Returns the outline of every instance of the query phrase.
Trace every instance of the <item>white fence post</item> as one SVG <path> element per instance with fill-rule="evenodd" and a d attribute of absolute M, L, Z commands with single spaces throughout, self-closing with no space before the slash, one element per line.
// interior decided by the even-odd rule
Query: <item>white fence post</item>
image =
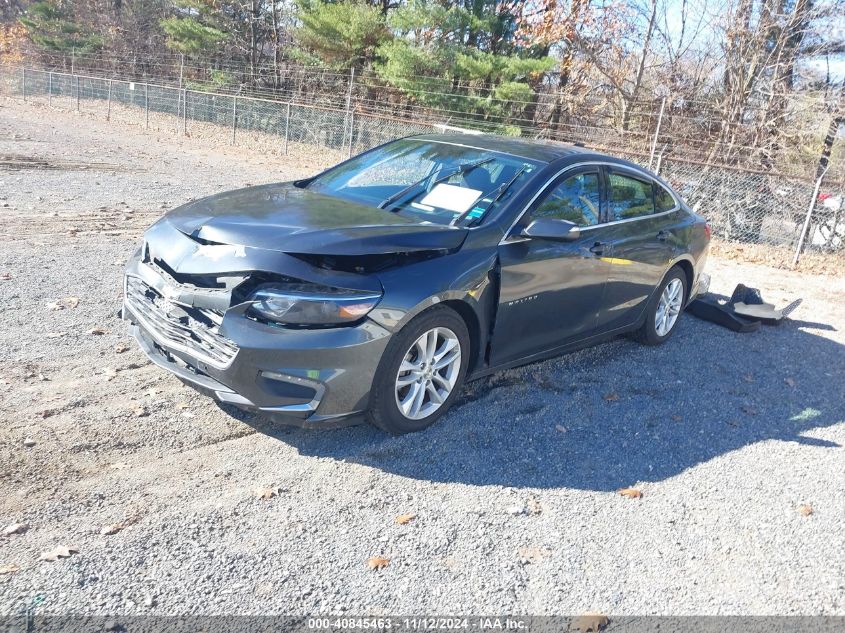
<path fill-rule="evenodd" d="M 112 79 L 109 79 L 108 84 L 107 110 L 107 121 L 110 121 L 111 106 L 112 88 Z"/>
<path fill-rule="evenodd" d="M 796 266 L 798 262 L 806 237 L 806 236 L 817 201 L 818 195 L 821 185 L 823 179 L 828 170 L 829 166 L 826 166 L 816 181 L 811 199 L 809 204 L 796 249 L 792 262 L 792 266 Z"/>
<path fill-rule="evenodd" d="M 348 158 L 351 158 L 353 153 L 354 128 L 354 110 L 350 111 L 349 140 Z"/>
<path fill-rule="evenodd" d="M 21 67 L 22 79 L 22 91 L 23 101 L 26 102 L 26 71 L 25 67 Z"/>
<path fill-rule="evenodd" d="M 146 83 L 144 84 L 145 88 L 145 129 L 149 129 L 149 111 L 148 88 L 148 84 Z"/>
<path fill-rule="evenodd" d="M 48 106 L 52 108 L 52 96 L 53 88 L 52 90 L 53 82 L 53 73 L 54 72 L 50 71 L 48 77 Z"/>
<path fill-rule="evenodd" d="M 651 146 L 649 165 L 649 169 L 651 169 L 653 163 L 656 147 L 658 140 L 659 133 L 661 128 L 662 120 L 666 101 L 666 97 L 663 97 L 656 127 Z"/>
<path fill-rule="evenodd" d="M 348 127 L 350 136 L 351 138 L 351 106 L 354 83 L 355 70 L 353 66 L 350 71 L 350 78 L 346 104 L 346 110 L 344 124 L 344 137 L 342 140 L 341 150 L 346 139 L 345 136 Z"/>
<path fill-rule="evenodd" d="M 286 111 L 285 125 L 284 144 L 284 154 L 286 155 L 288 154 L 289 132 L 290 114 L 291 110 L 291 104 L 287 102 Z"/>
<path fill-rule="evenodd" d="M 232 145 L 236 145 L 237 116 L 237 110 L 238 96 L 234 94 L 233 99 L 232 122 Z"/>

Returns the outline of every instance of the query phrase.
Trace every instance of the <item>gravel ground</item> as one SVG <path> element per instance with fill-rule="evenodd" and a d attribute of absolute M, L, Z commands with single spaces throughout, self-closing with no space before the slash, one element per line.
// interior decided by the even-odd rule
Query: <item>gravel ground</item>
<path fill-rule="evenodd" d="M 775 304 L 805 298 L 790 323 L 741 336 L 686 315 L 671 343 L 650 349 L 624 339 L 470 384 L 460 404 L 428 432 L 393 439 L 367 426 L 318 432 L 289 429 L 224 411 L 144 360 L 117 319 L 122 265 L 146 226 L 167 207 L 217 191 L 309 173 L 319 165 L 210 143 L 5 101 L 0 103 L 0 353 L 0 528 L 20 521 L 28 530 L 0 538 L 0 601 L 0 615 L 35 606 L 41 613 L 139 614 L 491 613 L 576 614 L 592 609 L 614 614 L 845 614 L 845 472 L 842 446 L 845 441 L 845 280 L 711 258 L 713 289 L 728 295 L 737 281 L 758 287 Z M 68 558 L 44 562 L 39 556 L 61 545 L 79 550 Z M 378 554 L 391 562 L 375 572 L 365 562 Z M 642 498 L 628 499 L 616 491 L 629 486 L 642 490 Z M 56 311 L 50 305 L 69 296 L 80 300 Z M 401 514 L 416 515 L 404 526 L 394 522 Z M 257 497 L 261 488 L 274 490 L 269 499 Z"/>

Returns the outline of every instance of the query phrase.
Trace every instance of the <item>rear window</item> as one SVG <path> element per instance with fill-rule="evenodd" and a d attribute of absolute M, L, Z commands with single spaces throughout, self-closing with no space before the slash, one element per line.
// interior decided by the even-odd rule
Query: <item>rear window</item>
<path fill-rule="evenodd" d="M 654 214 L 654 205 L 652 184 L 647 182 L 624 175 L 613 173 L 609 174 L 609 203 L 612 220 L 622 220 Z"/>
<path fill-rule="evenodd" d="M 654 183 L 655 199 L 655 206 L 658 213 L 672 210 L 676 206 L 675 199 L 669 191 L 657 182 Z"/>

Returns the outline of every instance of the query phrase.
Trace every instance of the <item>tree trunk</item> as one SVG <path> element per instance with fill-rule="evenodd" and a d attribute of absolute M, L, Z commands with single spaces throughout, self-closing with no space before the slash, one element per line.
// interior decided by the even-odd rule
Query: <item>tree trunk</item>
<path fill-rule="evenodd" d="M 622 130 L 627 132 L 630 122 L 630 112 L 638 96 L 644 74 L 645 66 L 656 22 L 657 12 L 657 0 L 651 0 L 651 11 L 643 43 L 639 62 L 632 89 L 627 95 L 623 95 L 623 109 Z"/>

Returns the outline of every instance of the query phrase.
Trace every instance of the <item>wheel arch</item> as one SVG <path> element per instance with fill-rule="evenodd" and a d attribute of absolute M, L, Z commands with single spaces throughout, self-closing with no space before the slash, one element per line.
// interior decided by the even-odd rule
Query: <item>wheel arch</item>
<path fill-rule="evenodd" d="M 690 300 L 695 278 L 695 270 L 694 263 L 691 257 L 687 255 L 685 255 L 672 262 L 672 263 L 666 270 L 661 280 L 661 284 L 671 269 L 678 266 L 685 274 L 687 283 L 685 290 L 686 295 L 685 297 L 684 306 Z"/>
<path fill-rule="evenodd" d="M 481 338 L 481 325 L 477 313 L 466 301 L 454 299 L 450 299 L 436 304 L 448 307 L 455 311 L 459 315 L 466 325 L 470 341 L 470 353 L 467 371 L 468 375 L 476 368 L 479 358 L 482 343 Z"/>

